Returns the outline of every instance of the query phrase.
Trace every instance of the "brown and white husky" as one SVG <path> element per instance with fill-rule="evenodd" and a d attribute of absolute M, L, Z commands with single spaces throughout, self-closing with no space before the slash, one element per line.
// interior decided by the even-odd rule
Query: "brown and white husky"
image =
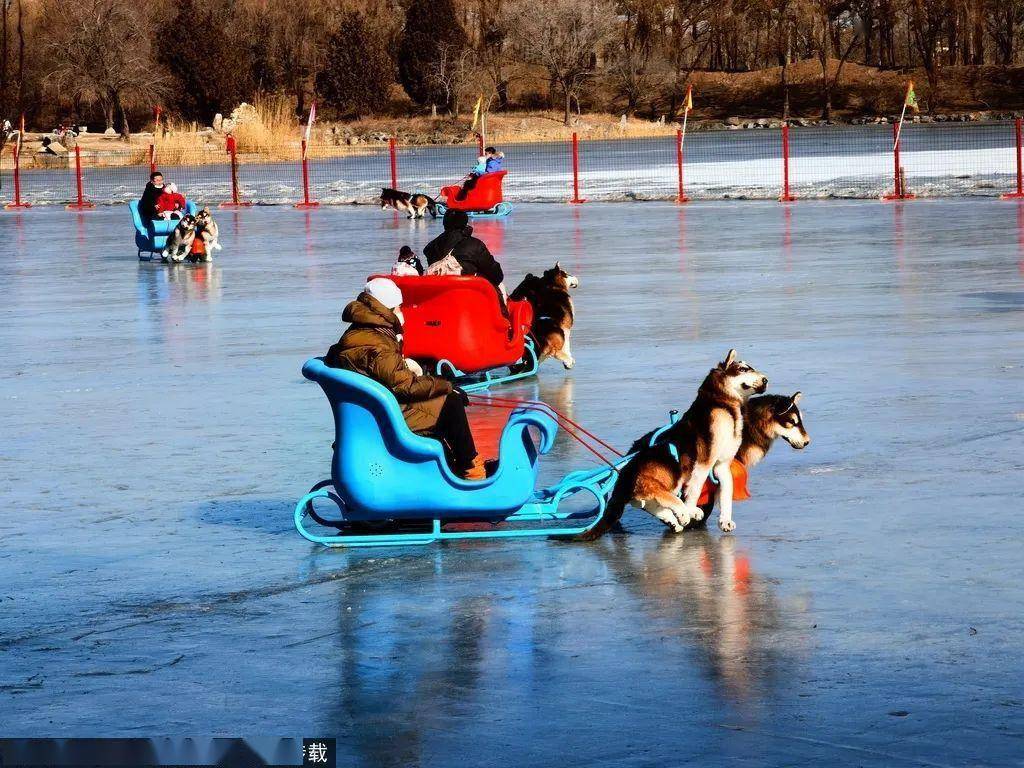
<path fill-rule="evenodd" d="M 409 219 L 423 219 L 425 212 L 429 212 L 433 218 L 437 218 L 437 209 L 435 199 L 420 193 L 411 193 L 389 188 L 383 188 L 379 200 L 382 210 L 389 208 L 407 213 Z"/>
<path fill-rule="evenodd" d="M 724 360 L 709 372 L 700 387 L 694 402 L 678 422 L 665 431 L 655 445 L 641 448 L 621 471 L 601 521 L 580 538 L 591 540 L 603 535 L 620 519 L 627 503 L 645 510 L 677 532 L 681 532 L 691 521 L 702 520 L 705 513 L 695 505 L 712 468 L 719 480 L 720 529 L 731 532 L 735 527 L 732 517 L 732 476 L 729 466 L 741 446 L 744 425 L 743 406 L 752 395 L 764 393 L 768 377 L 737 357 L 733 348 Z"/>
<path fill-rule="evenodd" d="M 574 305 L 569 291 L 579 286 L 579 280 L 561 268 L 557 261 L 554 267 L 547 270 L 539 277 L 528 273 L 509 298 L 515 300 L 528 300 L 532 307 L 534 314 L 531 330 L 539 361 L 552 357 L 560 361 L 566 369 L 571 369 L 575 363 L 571 350 L 571 333 L 574 323 Z"/>
<path fill-rule="evenodd" d="M 811 441 L 804 424 L 802 414 L 798 406 L 803 394 L 798 391 L 791 396 L 770 394 L 751 397 L 744 406 L 743 439 L 735 457 L 749 470 L 760 462 L 767 454 L 776 439 L 781 438 L 798 450 L 805 448 Z M 712 498 L 710 502 L 700 507 L 704 515 L 703 521 L 694 521 L 698 525 L 705 524 L 712 513 L 716 498 Z"/>

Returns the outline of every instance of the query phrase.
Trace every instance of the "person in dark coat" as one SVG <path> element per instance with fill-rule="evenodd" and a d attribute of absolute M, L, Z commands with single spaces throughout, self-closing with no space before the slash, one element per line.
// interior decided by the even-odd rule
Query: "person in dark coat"
<path fill-rule="evenodd" d="M 154 220 L 161 218 L 157 206 L 157 202 L 164 191 L 163 175 L 159 172 L 155 171 L 150 174 L 150 180 L 143 193 L 139 203 L 139 209 L 140 215 L 143 221 Z"/>
<path fill-rule="evenodd" d="M 441 441 L 452 470 L 466 479 L 479 480 L 487 477 L 483 459 L 478 455 L 466 412 L 468 396 L 443 378 L 425 374 L 403 356 L 401 337 L 401 289 L 389 278 L 374 278 L 367 283 L 363 292 L 344 309 L 342 320 L 351 324 L 336 344 L 332 345 L 324 359 L 326 365 L 359 373 L 380 383 L 393 393 L 399 404 L 405 421 L 412 431 Z"/>
<path fill-rule="evenodd" d="M 443 222 L 444 232 L 425 246 L 424 251 L 429 266 L 443 259 L 450 253 L 460 264 L 463 275 L 477 275 L 486 279 L 499 289 L 504 277 L 502 268 L 482 241 L 472 235 L 473 231 L 466 212 L 455 209 L 448 209 L 444 215 Z"/>

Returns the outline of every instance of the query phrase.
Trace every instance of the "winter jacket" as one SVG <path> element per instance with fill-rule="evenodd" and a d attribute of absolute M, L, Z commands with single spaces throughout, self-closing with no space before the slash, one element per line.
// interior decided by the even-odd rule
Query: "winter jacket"
<path fill-rule="evenodd" d="M 451 383 L 441 378 L 429 375 L 416 375 L 406 365 L 400 340 L 401 326 L 397 315 L 364 291 L 344 309 L 342 319 L 351 324 L 337 343 L 330 348 L 325 358 L 326 365 L 362 374 L 379 382 L 395 395 L 407 424 L 415 433 L 429 432 L 436 425 L 446 397 L 452 390 Z"/>
<path fill-rule="evenodd" d="M 473 175 L 480 176 L 487 172 L 487 162 L 482 160 L 474 165 L 470 173 Z"/>
<path fill-rule="evenodd" d="M 495 155 L 488 158 L 486 162 L 485 173 L 491 173 L 501 171 L 503 167 L 504 154 L 499 152 Z"/>
<path fill-rule="evenodd" d="M 157 199 L 156 204 L 157 213 L 180 211 L 184 211 L 186 204 L 185 197 L 179 193 L 173 193 L 169 192 L 165 189 Z"/>
<path fill-rule="evenodd" d="M 159 218 L 159 212 L 157 208 L 157 201 L 163 193 L 163 187 L 156 187 L 152 182 L 148 182 L 146 187 L 140 200 L 139 207 L 140 215 L 143 220 L 153 220 Z"/>
<path fill-rule="evenodd" d="M 463 275 L 477 275 L 483 277 L 497 287 L 503 280 L 503 270 L 482 241 L 472 236 L 472 226 L 467 226 L 463 228 L 447 230 L 429 243 L 423 250 L 429 265 L 443 259 L 450 251 L 461 266 Z"/>

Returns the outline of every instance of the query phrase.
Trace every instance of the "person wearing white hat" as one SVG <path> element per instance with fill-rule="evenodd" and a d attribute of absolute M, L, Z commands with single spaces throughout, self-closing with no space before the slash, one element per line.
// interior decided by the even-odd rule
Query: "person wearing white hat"
<path fill-rule="evenodd" d="M 452 470 L 469 480 L 486 478 L 484 462 L 477 452 L 466 414 L 468 399 L 465 393 L 443 378 L 415 372 L 408 366 L 402 351 L 401 290 L 395 282 L 387 278 L 374 278 L 369 281 L 360 295 L 344 309 L 342 320 L 351 324 L 337 343 L 332 346 L 325 357 L 327 366 L 353 371 L 368 376 L 386 387 L 396 396 L 407 424 L 412 431 L 441 440 Z"/>

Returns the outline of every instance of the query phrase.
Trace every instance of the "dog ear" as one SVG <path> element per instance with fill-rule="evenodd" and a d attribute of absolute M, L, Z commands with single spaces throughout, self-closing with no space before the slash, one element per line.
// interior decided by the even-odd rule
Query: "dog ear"
<path fill-rule="evenodd" d="M 729 367 L 736 359 L 737 353 L 735 349 L 730 349 L 724 361 L 720 364 L 719 368 L 725 369 Z"/>
<path fill-rule="evenodd" d="M 802 398 L 802 392 L 798 391 L 792 396 L 791 400 L 792 406 L 796 406 Z"/>
<path fill-rule="evenodd" d="M 557 270 L 561 270 L 560 261 L 556 261 L 554 268 Z"/>

